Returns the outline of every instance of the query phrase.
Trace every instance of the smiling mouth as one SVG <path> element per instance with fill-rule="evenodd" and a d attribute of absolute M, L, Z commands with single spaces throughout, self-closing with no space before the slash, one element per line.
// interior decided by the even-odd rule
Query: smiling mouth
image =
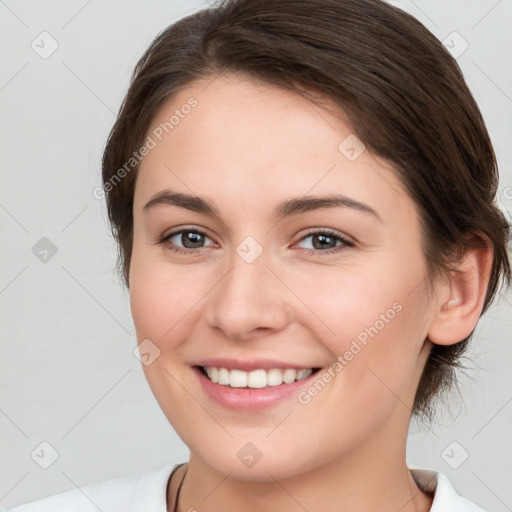
<path fill-rule="evenodd" d="M 212 382 L 224 386 L 234 388 L 249 388 L 258 389 L 289 384 L 302 380 L 319 371 L 321 368 L 285 369 L 274 368 L 272 369 L 258 369 L 247 372 L 239 369 L 228 369 L 223 367 L 203 366 L 197 366 L 202 374 Z"/>

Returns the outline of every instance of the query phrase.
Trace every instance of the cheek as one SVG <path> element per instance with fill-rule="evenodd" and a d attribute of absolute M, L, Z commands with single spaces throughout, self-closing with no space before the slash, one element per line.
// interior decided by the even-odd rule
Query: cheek
<path fill-rule="evenodd" d="M 193 265 L 171 265 L 166 261 L 155 256 L 155 252 L 151 252 L 134 246 L 130 268 L 130 301 L 131 311 L 139 342 L 143 339 L 148 338 L 155 342 L 162 352 L 169 352 L 178 345 L 180 341 L 190 336 L 193 326 L 197 324 L 200 311 L 208 292 L 214 285 L 217 278 L 210 270 Z"/>
<path fill-rule="evenodd" d="M 192 267 L 171 265 L 158 259 L 148 249 L 134 245 L 130 267 L 130 300 L 131 312 L 136 331 L 138 344 L 148 339 L 159 349 L 159 355 L 149 364 L 141 367 L 157 401 L 174 426 L 176 420 L 187 416 L 187 401 L 180 386 L 169 373 L 170 371 L 180 382 L 184 380 L 180 370 L 175 374 L 175 370 L 182 365 L 182 346 L 186 340 L 190 338 L 190 333 L 197 320 L 197 306 L 205 292 L 199 285 L 205 281 L 198 278 L 197 272 Z"/>
<path fill-rule="evenodd" d="M 376 409 L 391 406 L 400 397 L 408 396 L 422 346 L 427 332 L 428 306 L 423 287 L 419 286 L 413 292 L 411 283 L 421 282 L 421 265 L 396 261 L 378 268 L 365 268 L 364 272 L 338 270 L 330 275 L 318 273 L 316 278 L 295 276 L 297 283 L 317 317 L 309 326 L 318 325 L 317 333 L 326 333 L 321 340 L 333 356 L 332 373 L 337 376 L 328 383 L 338 390 L 333 394 L 347 406 L 356 407 L 358 403 L 374 405 Z"/>
<path fill-rule="evenodd" d="M 187 288 L 183 289 L 177 281 L 169 273 L 160 262 L 151 257 L 149 253 L 135 244 L 130 265 L 130 303 L 132 315 L 136 329 L 139 342 L 143 338 L 149 338 L 157 342 L 163 339 L 168 331 L 172 329 L 176 321 L 175 317 L 179 314 L 184 299 L 183 295 L 187 293 Z"/>

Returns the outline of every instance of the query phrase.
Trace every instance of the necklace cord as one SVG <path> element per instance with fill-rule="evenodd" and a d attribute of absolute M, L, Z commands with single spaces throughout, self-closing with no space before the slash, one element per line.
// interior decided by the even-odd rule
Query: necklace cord
<path fill-rule="evenodd" d="M 185 477 L 188 471 L 188 466 L 182 478 L 177 490 L 175 501 L 173 509 L 173 512 L 178 512 L 178 506 L 180 494 Z"/>

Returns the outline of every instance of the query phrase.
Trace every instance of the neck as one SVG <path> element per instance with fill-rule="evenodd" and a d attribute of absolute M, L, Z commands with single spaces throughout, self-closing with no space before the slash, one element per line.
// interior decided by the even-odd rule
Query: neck
<path fill-rule="evenodd" d="M 188 463 L 187 476 L 183 483 L 179 503 L 179 512 L 191 510 L 235 512 L 242 509 L 247 512 L 268 511 L 291 512 L 301 508 L 310 512 L 325 510 L 355 510 L 363 512 L 385 511 L 416 512 L 429 512 L 433 498 L 420 490 L 408 470 L 405 457 L 406 431 L 398 438 L 396 429 L 391 437 L 388 431 L 380 432 L 363 446 L 357 446 L 306 472 L 278 480 L 271 478 L 264 481 L 250 481 L 237 479 L 217 471 L 192 452 Z M 395 445 L 388 443 L 389 439 L 395 439 Z M 393 424 L 387 427 L 395 430 L 397 425 Z"/>

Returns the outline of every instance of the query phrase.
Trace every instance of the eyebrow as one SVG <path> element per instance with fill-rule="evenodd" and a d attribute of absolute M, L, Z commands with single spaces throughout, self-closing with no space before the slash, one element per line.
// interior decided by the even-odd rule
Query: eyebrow
<path fill-rule="evenodd" d="M 274 218 L 279 219 L 312 211 L 324 208 L 347 207 L 373 216 L 377 219 L 382 222 L 381 216 L 372 208 L 368 205 L 340 194 L 332 194 L 324 196 L 306 196 L 286 200 L 276 206 L 273 213 Z M 143 207 L 143 211 L 148 211 L 160 205 L 176 206 L 213 217 L 221 218 L 220 213 L 216 207 L 208 201 L 200 197 L 181 193 L 174 192 L 170 190 L 163 190 L 153 196 Z"/>

